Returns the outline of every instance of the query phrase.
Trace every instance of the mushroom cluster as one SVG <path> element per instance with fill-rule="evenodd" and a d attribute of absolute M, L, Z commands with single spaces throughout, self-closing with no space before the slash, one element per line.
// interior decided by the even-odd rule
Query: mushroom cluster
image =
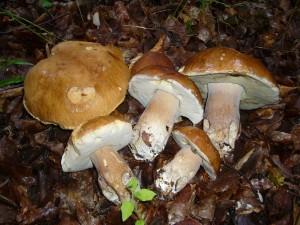
<path fill-rule="evenodd" d="M 239 109 L 248 110 L 257 108 L 269 104 L 275 103 L 279 101 L 279 89 L 274 78 L 264 65 L 256 59 L 248 55 L 239 52 L 233 49 L 225 47 L 213 47 L 205 50 L 201 52 L 197 53 L 187 60 L 185 64 L 179 71 L 184 74 L 188 75 L 196 84 L 202 93 L 202 96 L 206 101 L 203 124 L 203 129 L 208 135 L 217 149 L 220 151 L 222 158 L 230 157 L 230 155 L 235 146 L 235 142 L 239 135 L 240 131 L 240 116 Z"/>
<path fill-rule="evenodd" d="M 227 47 L 220 47 L 210 48 L 196 54 L 186 61 L 185 65 L 178 72 L 174 72 L 174 67 L 161 65 L 164 61 L 168 62 L 168 58 L 163 53 L 161 41 L 160 46 L 156 46 L 148 53 L 135 62 L 139 68 L 133 70 L 133 76 L 129 84 L 129 94 L 138 100 L 146 108 L 133 129 L 133 138 L 130 146 L 133 154 L 136 159 L 152 162 L 164 148 L 171 133 L 174 140 L 182 149 L 178 151 L 172 160 L 157 170 L 158 177 L 155 181 L 156 188 L 164 195 L 173 195 L 180 191 L 195 175 L 201 164 L 211 178 L 215 179 L 220 166 L 220 158 L 224 160 L 230 156 L 240 132 L 240 116 L 239 109 L 254 109 L 267 104 L 279 102 L 279 89 L 273 77 L 264 65 L 254 58 Z M 196 85 L 206 103 L 204 112 L 203 131 L 195 127 L 182 127 L 173 130 L 173 124 L 178 121 L 178 117 L 182 116 L 188 118 L 194 125 L 202 121 L 202 100 L 198 95 L 198 91 L 193 86 Z M 193 81 L 183 79 L 182 74 Z M 161 61 L 155 61 L 158 57 Z M 193 96 L 197 96 L 197 102 Z M 159 58 L 157 52 L 160 52 Z M 155 51 L 156 55 L 152 56 Z"/>
<path fill-rule="evenodd" d="M 128 91 L 130 95 L 139 101 L 145 108 L 137 123 L 133 129 L 133 138 L 130 147 L 135 158 L 144 161 L 153 161 L 164 149 L 173 128 L 174 123 L 178 121 L 179 117 L 183 116 L 191 120 L 193 124 L 199 123 L 203 118 L 203 100 L 200 91 L 190 78 L 176 71 L 171 63 L 169 58 L 163 53 L 163 42 L 166 36 L 162 36 L 156 46 L 149 52 L 140 57 L 133 65 L 131 69 L 132 73 L 132 78 L 129 83 Z"/>
<path fill-rule="evenodd" d="M 162 36 L 154 48 L 137 59 L 129 69 L 125 63 L 121 51 L 115 47 L 86 42 L 76 41 L 63 42 L 53 48 L 50 56 L 33 67 L 26 76 L 24 86 L 24 106 L 31 115 L 44 123 L 52 123 L 73 131 L 61 160 L 62 169 L 66 172 L 73 172 L 95 167 L 98 173 L 98 182 L 104 196 L 115 204 L 119 204 L 130 199 L 130 194 L 126 187 L 127 183 L 136 175 L 117 151 L 128 145 L 135 159 L 152 163 L 165 148 L 167 142 L 171 136 L 180 148 L 173 158 L 157 169 L 157 175 L 154 184 L 163 197 L 173 197 L 192 180 L 202 166 L 211 179 L 216 179 L 222 161 L 233 150 L 240 131 L 240 118 L 239 109 L 252 109 L 279 101 L 279 90 L 274 78 L 258 60 L 229 48 L 223 47 L 211 48 L 198 53 L 191 57 L 180 70 L 176 71 L 171 61 L 164 53 L 164 42 L 167 36 Z M 124 100 L 127 92 L 144 106 L 144 110 L 137 122 L 133 124 L 110 113 Z M 189 119 L 193 125 L 173 129 L 174 125 L 182 117 Z M 203 130 L 198 128 L 203 119 Z M 205 110 L 203 99 L 206 99 Z"/>
<path fill-rule="evenodd" d="M 35 65 L 26 75 L 24 85 L 24 105 L 27 111 L 34 117 L 44 123 L 50 123 L 58 125 L 63 128 L 73 130 L 61 161 L 63 172 L 73 172 L 83 170 L 95 166 L 98 173 L 98 182 L 105 197 L 117 205 L 129 199 L 130 194 L 125 185 L 135 176 L 129 166 L 117 151 L 130 143 L 132 138 L 132 124 L 118 117 L 109 115 L 124 99 L 127 92 L 128 84 L 131 77 L 130 71 L 124 61 L 122 52 L 114 46 L 104 46 L 94 43 L 79 41 L 67 41 L 54 46 L 49 57 Z"/>

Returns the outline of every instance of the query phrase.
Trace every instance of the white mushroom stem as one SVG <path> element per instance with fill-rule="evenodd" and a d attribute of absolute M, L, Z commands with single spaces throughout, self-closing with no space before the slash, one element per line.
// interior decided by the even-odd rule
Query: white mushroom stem
<path fill-rule="evenodd" d="M 201 158 L 198 154 L 193 151 L 190 145 L 186 145 L 177 153 L 171 161 L 158 170 L 159 175 L 155 182 L 156 187 L 160 190 L 163 195 L 174 195 L 186 186 L 194 177 L 199 169 L 202 162 Z"/>
<path fill-rule="evenodd" d="M 106 146 L 98 150 L 91 154 L 90 158 L 98 172 L 98 182 L 100 186 L 105 197 L 116 204 L 119 204 L 125 201 L 130 200 L 130 193 L 126 186 L 129 181 L 135 176 L 132 171 L 124 159 L 110 146 Z"/>
<path fill-rule="evenodd" d="M 207 134 L 216 148 L 219 150 L 221 157 L 224 157 L 228 153 L 234 149 L 235 141 L 239 135 L 240 125 L 240 118 L 239 107 L 241 95 L 244 91 L 243 87 L 237 84 L 227 83 L 209 83 L 208 86 L 208 94 L 205 108 L 203 124 L 203 129 Z"/>
<path fill-rule="evenodd" d="M 130 147 L 132 151 L 135 158 L 140 160 L 151 161 L 163 150 L 168 139 L 170 135 L 174 124 L 178 116 L 179 100 L 173 95 L 158 89 L 145 109 L 139 120 L 133 129 L 133 138 Z"/>

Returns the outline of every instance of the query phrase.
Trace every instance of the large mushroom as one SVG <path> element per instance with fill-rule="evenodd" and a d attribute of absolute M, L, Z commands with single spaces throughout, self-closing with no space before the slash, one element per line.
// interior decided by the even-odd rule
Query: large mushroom
<path fill-rule="evenodd" d="M 279 89 L 274 78 L 264 65 L 254 58 L 248 55 L 239 52 L 233 49 L 225 47 L 216 47 L 207 49 L 201 52 L 197 53 L 187 60 L 185 64 L 179 71 L 184 74 L 189 76 L 197 85 L 206 101 L 203 124 L 203 129 L 208 135 L 217 149 L 219 149 L 220 153 L 223 158 L 230 155 L 230 153 L 234 148 L 236 140 L 240 132 L 240 116 L 239 109 L 250 110 L 269 104 L 278 102 L 280 98 L 279 95 Z"/>
<path fill-rule="evenodd" d="M 117 48 L 113 46 L 102 46 L 101 44 L 81 41 L 67 41 L 54 46 L 49 57 L 36 64 L 28 73 L 25 78 L 24 85 L 24 105 L 28 112 L 35 118 L 45 123 L 52 123 L 60 125 L 62 128 L 73 129 L 83 122 L 98 116 L 104 116 L 109 114 L 124 100 L 131 75 L 129 70 L 124 61 L 121 51 Z"/>
<path fill-rule="evenodd" d="M 131 96 L 138 100 L 144 107 L 146 107 L 133 129 L 133 138 L 130 147 L 135 158 L 140 160 L 149 161 L 153 161 L 156 156 L 163 150 L 168 139 L 172 131 L 174 123 L 177 122 L 179 117 L 182 116 L 190 119 L 195 124 L 199 123 L 203 117 L 203 101 L 200 93 L 196 85 L 187 77 L 170 68 L 161 66 L 152 65 L 141 70 L 133 76 L 129 84 L 128 90 Z"/>
<path fill-rule="evenodd" d="M 98 173 L 98 182 L 105 197 L 116 204 L 130 200 L 130 193 L 126 187 L 127 183 L 135 176 L 130 168 L 123 158 L 116 152 L 129 144 L 132 138 L 132 125 L 129 123 L 115 116 L 101 116 L 83 123 L 74 130 L 71 135 L 61 161 L 62 168 L 64 172 L 74 172 L 90 168 L 94 165 Z"/>
<path fill-rule="evenodd" d="M 212 179 L 216 179 L 220 166 L 220 156 L 218 151 L 213 145 L 211 141 L 205 132 L 196 127 L 192 126 L 188 126 L 184 127 L 178 127 L 172 131 L 172 136 L 176 142 L 181 148 L 176 154 L 173 159 L 158 170 L 158 176 L 155 181 L 155 185 L 163 196 L 167 196 L 171 197 L 176 194 L 188 184 L 194 177 L 198 171 L 201 165 L 203 167 L 210 177 Z"/>

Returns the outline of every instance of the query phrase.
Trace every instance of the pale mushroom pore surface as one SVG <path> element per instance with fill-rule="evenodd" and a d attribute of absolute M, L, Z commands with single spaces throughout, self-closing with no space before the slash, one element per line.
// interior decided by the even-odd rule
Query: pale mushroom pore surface
<path fill-rule="evenodd" d="M 183 128 L 174 129 L 172 132 L 172 136 L 177 144 L 182 148 L 189 145 L 194 152 L 201 157 L 201 164 L 210 177 L 212 179 L 216 179 L 217 173 L 220 167 L 220 157 L 219 153 L 207 135 L 202 131 L 195 127 L 181 127 Z M 197 130 L 196 132 L 192 130 Z"/>
<path fill-rule="evenodd" d="M 178 112 L 178 116 L 183 116 L 188 118 L 195 124 L 200 122 L 203 118 L 203 108 L 199 101 L 195 96 L 191 89 L 186 88 L 180 83 L 174 80 L 170 79 L 163 80 L 157 76 L 149 76 L 145 74 L 134 75 L 130 82 L 128 92 L 129 90 L 130 95 L 137 99 L 144 107 L 146 107 L 154 94 L 157 90 L 161 90 L 169 93 L 176 97 L 180 102 Z"/>
<path fill-rule="evenodd" d="M 203 98 L 207 98 L 207 83 L 230 83 L 237 84 L 243 87 L 244 91 L 241 97 L 240 108 L 243 109 L 252 109 L 260 107 L 264 105 L 278 102 L 280 98 L 279 95 L 279 89 L 275 79 L 265 66 L 260 61 L 249 55 L 239 52 L 234 49 L 226 47 L 216 47 L 212 48 L 209 48 L 195 54 L 187 60 L 184 66 L 179 71 L 184 74 L 189 76 L 194 81 L 201 91 Z"/>
<path fill-rule="evenodd" d="M 90 127 L 85 125 L 87 123 L 84 123 L 73 131 L 61 161 L 63 171 L 68 172 L 73 172 L 93 167 L 93 165 L 90 159 L 90 155 L 94 152 L 105 146 L 110 146 L 117 151 L 118 150 L 124 147 L 131 141 L 132 137 L 132 127 L 130 123 L 120 120 L 116 120 L 112 122 L 96 128 L 91 125 Z M 93 122 L 87 121 L 91 124 Z M 96 119 L 90 121 L 98 120 Z"/>
<path fill-rule="evenodd" d="M 267 79 L 248 73 L 246 77 L 240 72 L 233 72 L 231 71 L 227 73 L 221 73 L 216 72 L 215 74 L 197 75 L 197 72 L 188 73 L 191 78 L 199 88 L 203 97 L 206 98 L 208 94 L 208 83 L 230 83 L 237 84 L 243 87 L 244 91 L 241 96 L 240 103 L 240 108 L 246 110 L 258 108 L 267 104 L 275 103 L 279 101 L 279 88 Z"/>

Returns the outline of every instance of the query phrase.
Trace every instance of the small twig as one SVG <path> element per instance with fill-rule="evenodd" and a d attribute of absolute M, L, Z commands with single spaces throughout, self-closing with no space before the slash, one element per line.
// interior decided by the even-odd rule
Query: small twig
<path fill-rule="evenodd" d="M 9 179 L 8 177 L 4 182 L 0 183 L 0 188 L 4 187 L 7 183 L 8 183 Z"/>
<path fill-rule="evenodd" d="M 168 4 L 157 7 L 152 8 L 150 12 L 151 12 L 151 15 L 158 14 L 156 13 L 161 13 L 163 12 L 172 10 L 172 8 L 177 7 L 180 5 L 177 3 L 171 3 L 169 4 Z"/>
<path fill-rule="evenodd" d="M 286 53 L 293 53 L 296 47 L 300 45 L 298 42 L 291 50 L 280 49 L 268 48 L 260 46 L 254 46 L 253 48 L 263 49 L 266 50 L 279 52 Z"/>
<path fill-rule="evenodd" d="M 0 8 L 1 11 L 5 13 L 4 14 L 9 16 L 13 19 L 17 21 L 18 23 L 22 25 L 29 30 L 41 38 L 45 41 L 51 43 L 52 43 L 52 41 L 48 39 L 41 34 L 35 31 L 32 27 L 34 27 L 42 31 L 47 33 L 48 34 L 61 40 L 63 39 L 59 37 L 58 36 L 42 27 L 37 24 L 35 24 L 32 22 L 22 17 L 15 14 L 8 10 L 3 10 L 5 9 Z M 26 23 L 30 24 L 32 26 L 28 26 Z M 23 27 L 22 29 L 24 29 Z"/>
<path fill-rule="evenodd" d="M 78 0 L 76 0 L 76 2 L 79 12 L 83 25 L 84 24 L 84 20 L 83 17 L 80 6 Z"/>
<path fill-rule="evenodd" d="M 36 24 L 39 26 L 44 25 L 56 20 L 61 18 L 62 17 L 63 17 L 70 14 L 70 12 L 68 12 L 63 14 L 56 16 L 58 17 L 54 17 L 49 20 L 42 22 Z M 26 29 L 26 27 L 22 28 L 25 29 Z"/>
<path fill-rule="evenodd" d="M 161 28 L 149 28 L 141 26 L 133 25 L 122 25 L 125 27 L 129 27 L 141 29 L 148 30 L 157 30 Z"/>
<path fill-rule="evenodd" d="M 8 86 L 5 87 L 6 89 L 1 88 L 0 91 L 0 99 L 3 99 L 11 97 L 21 96 L 23 93 L 23 86 L 19 87 L 21 86 L 13 87 L 6 87 Z M 1 189 L 1 184 L 0 187 Z"/>

